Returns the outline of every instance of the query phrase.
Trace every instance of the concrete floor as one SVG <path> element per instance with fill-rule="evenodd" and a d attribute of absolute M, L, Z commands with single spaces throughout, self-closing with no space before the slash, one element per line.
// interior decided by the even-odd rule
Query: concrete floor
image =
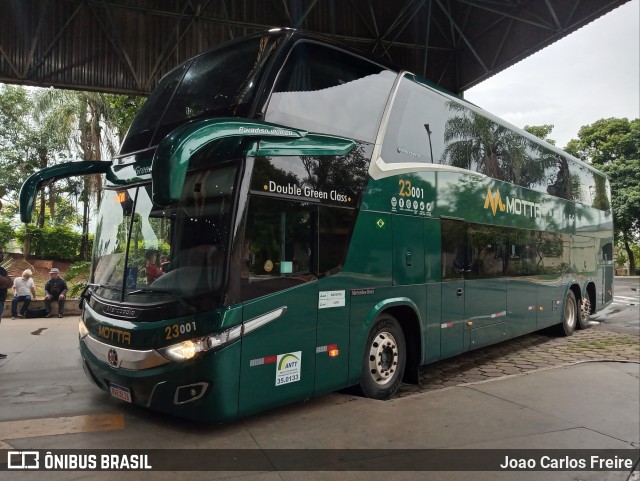
<path fill-rule="evenodd" d="M 21 450 L 38 449 L 251 449 L 271 466 L 279 466 L 276 449 L 329 449 L 332 471 L 299 471 L 283 470 L 210 472 L 182 471 L 199 465 L 188 456 L 211 456 L 215 451 L 186 452 L 168 463 L 178 472 L 7 472 L 5 452 L 0 452 L 0 479 L 38 480 L 113 479 L 169 479 L 316 480 L 412 480 L 419 479 L 452 480 L 466 479 L 483 480 L 629 480 L 630 470 L 609 471 L 503 472 L 490 471 L 424 472 L 409 471 L 411 458 L 396 458 L 388 449 L 636 449 L 640 448 L 640 371 L 638 362 L 597 361 L 539 368 L 518 374 L 479 380 L 458 378 L 455 385 L 424 392 L 407 392 L 386 403 L 337 392 L 223 425 L 204 425 L 172 418 L 114 400 L 88 382 L 82 370 L 77 347 L 77 317 L 59 319 L 2 320 L 0 331 L 0 350 L 10 355 L 0 362 L 0 448 Z M 492 362 L 505 362 L 520 351 L 499 345 L 487 349 Z M 395 471 L 343 470 L 364 467 L 401 469 Z M 560 349 L 554 338 L 548 338 L 549 351 Z M 599 333 L 597 329 L 587 330 L 591 340 Z M 464 467 L 464 451 L 460 451 L 459 466 Z M 450 363 L 464 362 L 465 356 L 459 356 Z M 460 371 L 452 368 L 451 376 L 460 376 Z M 523 348 L 521 356 L 531 355 L 531 351 Z M 346 451 L 355 449 L 373 450 L 364 452 Z M 579 352 L 569 363 L 580 358 Z"/>

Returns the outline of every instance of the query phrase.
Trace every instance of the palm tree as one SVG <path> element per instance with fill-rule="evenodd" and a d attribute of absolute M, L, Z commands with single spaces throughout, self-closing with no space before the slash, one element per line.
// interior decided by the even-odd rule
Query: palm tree
<path fill-rule="evenodd" d="M 483 116 L 456 102 L 448 102 L 447 107 L 458 115 L 450 116 L 445 125 L 444 140 L 446 145 L 442 157 L 441 163 L 480 172 L 490 177 L 526 187 L 530 187 L 544 179 L 546 165 L 550 162 L 546 155 L 547 151 L 540 146 L 506 127 Z"/>
<path fill-rule="evenodd" d="M 81 157 L 85 160 L 94 161 L 102 159 L 102 151 L 105 146 L 112 154 L 115 150 L 112 137 L 108 134 L 111 126 L 107 125 L 106 132 L 103 128 L 106 119 L 112 117 L 108 114 L 111 105 L 103 93 L 48 89 L 37 96 L 35 116 L 48 116 L 61 118 L 59 135 L 67 139 L 67 145 L 70 150 L 79 150 Z M 98 204 L 102 189 L 102 181 L 100 175 L 93 175 L 83 178 L 84 184 L 79 197 L 83 203 L 81 257 L 86 260 L 88 256 L 88 241 L 90 206 L 93 199 Z"/>

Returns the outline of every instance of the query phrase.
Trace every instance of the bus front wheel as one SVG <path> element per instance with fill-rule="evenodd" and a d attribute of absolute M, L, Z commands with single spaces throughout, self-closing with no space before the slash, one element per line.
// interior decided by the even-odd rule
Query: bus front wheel
<path fill-rule="evenodd" d="M 558 324 L 558 334 L 565 336 L 571 336 L 575 330 L 579 314 L 578 311 L 576 298 L 573 292 L 569 290 L 565 303 L 562 323 Z"/>
<path fill-rule="evenodd" d="M 369 334 L 364 355 L 360 386 L 365 396 L 370 398 L 382 400 L 388 399 L 397 391 L 402 379 L 406 362 L 406 346 L 403 331 L 397 320 L 392 315 L 384 314 L 378 318 Z"/>

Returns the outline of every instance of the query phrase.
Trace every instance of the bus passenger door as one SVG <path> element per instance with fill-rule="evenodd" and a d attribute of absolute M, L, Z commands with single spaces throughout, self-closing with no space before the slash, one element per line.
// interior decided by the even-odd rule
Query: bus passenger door
<path fill-rule="evenodd" d="M 605 304 L 613 300 L 613 280 L 614 276 L 613 257 L 613 239 L 605 239 L 601 248 L 601 261 L 603 269 L 603 277 L 602 286 L 603 290 L 601 302 Z"/>
<path fill-rule="evenodd" d="M 535 331 L 536 327 L 538 307 L 536 253 L 534 241 L 535 237 L 533 232 L 525 230 L 514 230 L 510 233 L 508 246 L 509 276 L 507 283 L 507 307 L 510 337 L 516 336 Z"/>
<path fill-rule="evenodd" d="M 473 349 L 499 342 L 507 338 L 507 278 L 509 257 L 507 255 L 507 231 L 503 228 L 498 226 L 473 224 L 468 227 L 468 255 L 466 261 L 468 265 L 465 275 L 465 348 Z"/>
<path fill-rule="evenodd" d="M 467 254 L 467 236 L 465 223 L 458 220 L 442 219 L 441 224 L 442 254 L 442 277 L 440 339 L 440 358 L 451 357 L 464 351 L 465 289 L 464 273 L 468 269 Z"/>
<path fill-rule="evenodd" d="M 562 275 L 570 268 L 570 239 L 568 234 L 535 232 L 534 234 L 538 260 L 538 304 L 537 323 L 537 329 L 541 329 L 561 322 L 564 308 L 565 282 Z"/>
<path fill-rule="evenodd" d="M 243 307 L 243 331 L 240 376 L 239 413 L 243 415 L 311 396 L 314 388 L 318 287 L 315 274 L 317 267 L 317 210 L 314 206 L 267 197 L 251 196 L 249 201 L 242 253 L 245 263 L 242 290 L 245 301 Z"/>

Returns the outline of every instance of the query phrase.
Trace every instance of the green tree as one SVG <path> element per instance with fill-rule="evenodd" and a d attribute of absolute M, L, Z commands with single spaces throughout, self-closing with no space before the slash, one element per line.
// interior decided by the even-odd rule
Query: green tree
<path fill-rule="evenodd" d="M 5 219 L 11 219 L 17 211 L 17 196 L 23 181 L 38 170 L 56 163 L 60 157 L 68 156 L 67 145 L 67 132 L 60 128 L 64 123 L 64 117 L 50 114 L 39 117 L 34 115 L 35 96 L 23 87 L 7 86 L 0 86 L 0 165 L 3 180 L 0 194 L 3 198 L 8 208 L 3 211 Z M 59 198 L 54 189 L 54 185 L 49 185 L 40 192 L 40 200 L 35 209 L 38 227 L 44 227 L 47 203 L 48 211 L 53 214 Z M 30 236 L 27 234 L 23 248 L 24 254 L 28 256 L 30 252 Z"/>
<path fill-rule="evenodd" d="M 592 124 L 581 127 L 578 133 L 578 139 L 573 139 L 567 144 L 566 151 L 595 166 L 601 166 L 620 158 L 630 159 L 637 158 L 640 150 L 640 119 L 635 119 L 630 121 L 626 118 L 611 118 L 607 119 L 600 119 Z"/>
<path fill-rule="evenodd" d="M 10 223 L 4 221 L 0 221 L 0 247 L 7 245 L 10 240 L 14 238 L 14 230 Z"/>
<path fill-rule="evenodd" d="M 601 119 L 590 125 L 583 126 L 578 133 L 578 139 L 572 139 L 567 146 L 567 151 L 604 171 L 609 177 L 612 196 L 612 206 L 616 240 L 622 243 L 629 259 L 631 273 L 636 271 L 636 262 L 632 246 L 639 243 L 640 235 L 640 119 L 629 120 L 625 118 Z"/>
<path fill-rule="evenodd" d="M 112 144 L 116 141 L 102 128 L 107 119 L 113 117 L 110 112 L 111 104 L 107 101 L 106 94 L 94 92 L 82 92 L 50 89 L 45 91 L 38 99 L 36 109 L 37 115 L 49 115 L 53 112 L 64 111 L 76 130 L 77 135 L 68 137 L 68 141 L 74 144 L 83 160 L 102 160 L 104 147 L 110 154 L 116 150 Z M 98 205 L 102 189 L 102 180 L 100 175 L 84 176 L 80 196 L 83 205 L 82 226 L 82 237 L 80 249 L 82 259 L 88 259 L 89 251 L 89 220 L 92 205 Z"/>
<path fill-rule="evenodd" d="M 121 144 L 135 116 L 146 99 L 145 97 L 130 95 L 125 95 L 105 94 L 104 99 L 109 108 L 105 110 L 105 120 L 115 129 L 118 139 L 118 145 Z"/>
<path fill-rule="evenodd" d="M 0 85 L 0 168 L 2 179 L 0 186 L 0 196 L 3 200 L 4 205 L 16 205 L 17 195 L 24 175 L 23 170 L 28 170 L 27 160 L 32 163 L 34 151 L 31 146 L 36 137 L 28 120 L 29 115 L 33 105 L 24 88 L 14 86 Z"/>
<path fill-rule="evenodd" d="M 640 154 L 634 159 L 619 158 L 601 167 L 609 177 L 612 189 L 612 206 L 614 217 L 616 237 L 618 241 L 622 243 L 627 253 L 631 273 L 636 273 L 636 259 L 632 245 L 637 245 L 640 237 Z"/>
<path fill-rule="evenodd" d="M 552 145 L 556 145 L 556 141 L 552 139 L 548 138 L 549 135 L 555 126 L 551 124 L 546 124 L 539 126 L 533 126 L 525 125 L 524 130 L 533 135 L 547 142 Z"/>

